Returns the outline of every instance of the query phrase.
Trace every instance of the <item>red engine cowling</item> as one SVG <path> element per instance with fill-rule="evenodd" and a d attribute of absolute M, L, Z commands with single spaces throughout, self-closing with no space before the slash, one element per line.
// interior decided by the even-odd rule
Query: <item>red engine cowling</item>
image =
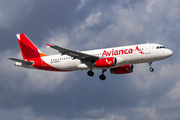
<path fill-rule="evenodd" d="M 100 59 L 95 62 L 95 66 L 98 67 L 112 67 L 116 65 L 117 61 L 118 60 L 114 57 L 108 57 L 110 58 L 106 58 Z"/>
<path fill-rule="evenodd" d="M 111 68 L 110 70 L 111 74 L 123 74 L 132 73 L 133 71 L 133 65 L 129 64 L 128 65 L 124 65 L 116 68 Z"/>

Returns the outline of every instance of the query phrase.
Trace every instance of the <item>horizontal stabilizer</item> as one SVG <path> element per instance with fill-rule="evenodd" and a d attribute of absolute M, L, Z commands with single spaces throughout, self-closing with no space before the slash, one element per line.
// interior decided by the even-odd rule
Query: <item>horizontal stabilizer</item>
<path fill-rule="evenodd" d="M 34 62 L 27 61 L 19 59 L 13 58 L 8 58 L 8 59 L 18 62 L 28 65 L 32 65 Z"/>

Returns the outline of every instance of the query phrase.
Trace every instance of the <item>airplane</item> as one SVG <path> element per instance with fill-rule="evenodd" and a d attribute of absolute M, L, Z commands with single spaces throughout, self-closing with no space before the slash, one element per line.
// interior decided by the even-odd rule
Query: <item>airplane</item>
<path fill-rule="evenodd" d="M 144 63 L 148 63 L 150 72 L 153 72 L 154 70 L 152 67 L 152 62 L 162 60 L 172 56 L 173 52 L 162 45 L 153 43 L 141 44 L 127 46 L 107 48 L 93 50 L 83 51 L 78 51 L 72 50 L 54 45 L 46 44 L 48 48 L 52 48 L 60 52 L 60 54 L 54 55 L 47 55 L 42 53 L 25 34 L 21 33 L 23 34 L 17 34 L 17 37 L 18 41 L 21 51 L 23 59 L 11 58 L 7 58 L 14 61 L 15 61 L 15 66 L 23 67 L 26 68 L 42 70 L 51 71 L 55 71 L 64 72 L 82 70 L 88 70 L 87 75 L 92 77 L 94 74 L 93 70 L 103 69 L 102 70 L 102 74 L 99 76 L 100 80 L 105 80 L 106 78 L 107 77 L 103 74 L 108 70 L 106 69 L 110 69 L 110 73 L 113 74 L 123 74 L 132 73 L 134 68 L 133 64 Z"/>

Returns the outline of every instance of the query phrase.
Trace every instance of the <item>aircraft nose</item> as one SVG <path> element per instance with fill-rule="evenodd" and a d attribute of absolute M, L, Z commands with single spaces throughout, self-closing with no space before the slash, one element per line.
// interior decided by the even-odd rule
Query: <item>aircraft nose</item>
<path fill-rule="evenodd" d="M 167 54 L 168 58 L 169 57 L 173 55 L 173 51 L 169 50 L 168 50 L 166 54 Z"/>

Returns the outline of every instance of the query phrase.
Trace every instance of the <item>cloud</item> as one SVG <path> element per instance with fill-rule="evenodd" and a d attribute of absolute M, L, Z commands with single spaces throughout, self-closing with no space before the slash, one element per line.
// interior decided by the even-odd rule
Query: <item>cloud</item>
<path fill-rule="evenodd" d="M 180 105 L 179 102 L 178 102 L 180 98 L 180 95 L 178 94 L 180 90 L 179 88 L 180 84 L 180 81 L 176 81 L 174 86 L 172 86 L 172 88 L 164 97 L 171 100 L 176 101 L 173 103 L 177 103 L 177 102 L 179 103 L 173 107 L 177 107 L 177 105 L 179 106 Z"/>
<path fill-rule="evenodd" d="M 72 82 L 65 80 L 69 79 L 68 77 L 68 73 L 62 73 L 41 71 L 32 69 L 27 69 L 13 66 L 13 62 L 7 59 L 9 57 L 21 58 L 21 53 L 15 54 L 14 56 L 12 51 L 8 51 L 8 52 L 1 54 L 0 59 L 1 57 L 1 74 L 3 74 L 2 81 L 1 80 L 2 84 L 6 81 L 8 86 L 5 87 L 9 87 L 6 89 L 9 89 L 17 91 L 21 91 L 21 90 L 25 93 L 32 94 L 30 93 L 37 92 L 43 92 L 41 93 L 48 92 L 52 92 L 62 85 L 61 89 L 65 89 L 71 86 L 75 81 L 74 79 Z M 15 73 L 16 74 L 11 74 L 11 73 Z M 69 77 L 71 77 L 70 75 Z M 5 68 L 7 69 L 4 69 Z M 73 73 L 72 74 L 73 76 Z"/>
<path fill-rule="evenodd" d="M 81 2 L 78 6 L 77 9 L 79 10 L 90 0 L 81 0 Z"/>
<path fill-rule="evenodd" d="M 146 8 L 147 12 L 151 13 L 154 5 L 154 0 L 149 0 L 147 5 Z"/>
<path fill-rule="evenodd" d="M 149 14 L 144 14 L 144 17 L 149 18 L 146 22 L 146 24 L 151 24 L 150 28 L 154 30 L 156 32 L 153 32 L 154 35 L 157 34 L 161 33 L 162 35 L 163 33 L 167 34 L 168 32 L 172 31 L 176 32 L 175 31 L 177 27 L 177 24 L 179 20 L 178 11 L 179 13 L 180 9 L 176 6 L 178 6 L 179 2 L 178 0 L 172 1 L 165 1 L 159 0 L 153 1 L 155 0 L 149 0 L 147 5 L 146 9 L 148 13 Z M 168 35 L 164 36 L 166 37 Z"/>
<path fill-rule="evenodd" d="M 33 1 L 25 0 L 19 0 L 15 1 L 11 0 L 9 1 L 3 1 L 1 5 L 0 6 L 1 6 L 0 13 L 0 27 L 2 28 L 6 28 L 10 29 L 10 28 L 14 27 L 15 21 L 19 20 L 22 21 L 22 19 L 26 19 L 31 11 L 32 9 L 31 7 L 33 3 Z"/>
<path fill-rule="evenodd" d="M 99 19 L 100 15 L 101 17 L 101 12 L 98 12 L 94 14 L 90 14 L 88 18 L 86 18 L 85 23 L 86 24 L 81 26 L 84 26 L 81 28 L 89 27 L 93 26 L 99 23 L 100 22 Z"/>
<path fill-rule="evenodd" d="M 0 16 L 1 20 L 0 27 L 1 52 L 0 57 L 0 74 L 1 78 L 0 83 L 0 108 L 1 118 L 8 119 L 35 120 L 68 119 L 77 120 L 82 119 L 91 120 L 95 119 L 102 120 L 106 120 L 110 119 L 115 120 L 129 120 L 133 119 L 138 120 L 150 119 L 154 120 L 179 119 L 179 98 L 179 75 L 178 71 L 180 66 L 179 61 L 179 14 L 179 0 L 170 1 L 166 0 L 119 0 L 121 1 L 114 0 L 110 1 L 106 0 L 93 1 L 85 0 L 74 0 L 70 2 L 65 0 L 59 1 L 21 1 L 15 2 L 1 1 Z M 171 58 L 158 62 L 152 62 L 155 69 L 154 73 L 150 73 L 148 64 L 135 64 L 134 73 L 125 75 L 112 75 L 109 71 L 105 72 L 107 79 L 106 81 L 100 81 L 98 77 L 102 72 L 97 70 L 94 77 L 88 77 L 86 71 L 80 71 L 65 73 L 30 70 L 13 66 L 13 62 L 6 59 L 9 57 L 22 58 L 16 38 L 14 34 L 24 32 L 42 52 L 49 55 L 59 53 L 51 48 L 47 49 L 45 43 L 55 44 L 67 48 L 80 51 L 84 50 L 126 45 L 150 42 L 160 43 L 173 50 L 174 54 Z"/>
<path fill-rule="evenodd" d="M 54 120 L 58 120 L 58 118 L 54 117 L 40 117 L 36 116 L 32 109 L 29 107 L 21 107 L 23 108 L 18 108 L 10 110 L 0 110 L 0 115 L 2 119 L 12 120 L 10 119 L 19 120 L 19 119 L 26 120 L 48 120 L 52 119 Z M 9 115 L 10 114 L 12 115 Z"/>

